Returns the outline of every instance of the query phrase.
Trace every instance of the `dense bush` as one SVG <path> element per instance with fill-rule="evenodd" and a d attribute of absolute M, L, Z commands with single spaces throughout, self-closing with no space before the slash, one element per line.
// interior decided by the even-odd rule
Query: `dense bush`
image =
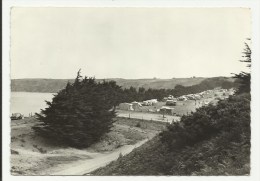
<path fill-rule="evenodd" d="M 182 117 L 181 121 L 168 126 L 168 131 L 162 132 L 162 141 L 166 142 L 170 147 L 174 148 L 184 146 L 191 146 L 196 143 L 210 137 L 215 135 L 221 132 L 227 132 L 231 133 L 233 132 L 237 133 L 236 139 L 238 139 L 241 131 L 246 130 L 246 133 L 250 133 L 250 95 L 248 94 L 237 96 L 232 96 L 227 100 L 220 101 L 216 106 L 210 105 L 206 107 L 201 107 L 195 112 L 190 115 Z"/>
<path fill-rule="evenodd" d="M 182 117 L 181 122 L 179 123 L 168 126 L 168 130 L 161 133 L 161 141 L 167 145 L 169 155 L 174 155 L 174 158 L 167 156 L 171 161 L 172 165 L 170 173 L 174 175 L 226 175 L 232 175 L 249 174 L 250 170 L 250 129 L 250 94 L 242 94 L 244 95 L 232 96 L 228 100 L 220 101 L 217 106 L 210 106 L 201 108 L 191 115 Z"/>
<path fill-rule="evenodd" d="M 68 83 L 66 87 L 55 95 L 52 102 L 46 102 L 49 107 L 41 111 L 41 114 L 37 114 L 37 119 L 39 120 L 39 124 L 33 127 L 36 132 L 42 136 L 65 145 L 77 147 L 86 147 L 99 140 L 101 136 L 110 130 L 115 116 L 115 107 L 119 102 L 117 96 L 117 92 L 121 89 L 113 82 L 105 82 L 97 83 L 94 78 L 86 78 L 82 79 L 78 71 L 78 75 L 73 84 Z"/>

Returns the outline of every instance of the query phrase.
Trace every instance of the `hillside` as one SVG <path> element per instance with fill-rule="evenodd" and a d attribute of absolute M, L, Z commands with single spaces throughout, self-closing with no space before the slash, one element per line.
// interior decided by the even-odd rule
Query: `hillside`
<path fill-rule="evenodd" d="M 204 80 L 209 79 L 207 78 L 203 78 L 199 77 L 197 78 L 184 78 L 162 79 L 109 79 L 105 79 L 108 80 L 112 80 L 116 81 L 117 85 L 122 86 L 123 88 L 136 87 L 134 88 L 143 87 L 146 89 L 150 88 L 155 89 L 175 89 L 173 88 L 177 85 L 188 86 L 196 85 L 200 83 Z M 57 92 L 66 86 L 67 82 L 73 82 L 73 79 L 12 79 L 11 82 L 11 91 L 14 92 L 48 92 L 53 93 Z M 230 78 L 222 78 L 226 80 L 232 81 L 232 79 Z M 103 80 L 97 79 L 97 81 L 101 81 Z"/>
<path fill-rule="evenodd" d="M 172 89 L 177 85 L 190 86 L 198 84 L 207 78 L 197 77 L 199 78 L 182 78 L 164 79 L 110 79 L 116 81 L 118 85 L 123 87 L 124 88 L 130 88 L 131 86 L 136 88 L 141 87 L 145 88 L 146 89 L 150 88 L 155 89 L 163 89 L 161 88 L 168 89 Z"/>
<path fill-rule="evenodd" d="M 136 149 L 128 155 L 124 156 L 104 167 L 92 172 L 92 175 L 212 175 L 250 175 L 250 149 L 251 145 L 250 140 L 250 94 L 243 95 L 233 96 L 227 100 L 221 101 L 215 106 L 211 105 L 206 107 L 199 108 L 196 112 L 188 116 L 183 116 L 180 122 L 169 125 L 167 130 L 162 133 L 142 146 Z"/>
<path fill-rule="evenodd" d="M 62 79 L 14 79 L 12 80 L 11 81 L 11 91 L 14 92 L 44 92 L 55 93 L 64 88 L 69 80 L 71 82 L 74 80 Z"/>

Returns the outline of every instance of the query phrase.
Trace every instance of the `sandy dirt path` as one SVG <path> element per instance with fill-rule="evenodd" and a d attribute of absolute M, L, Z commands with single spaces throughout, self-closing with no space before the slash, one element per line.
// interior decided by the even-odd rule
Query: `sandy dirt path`
<path fill-rule="evenodd" d="M 52 175 L 81 175 L 89 173 L 101 167 L 105 166 L 111 162 L 119 158 L 120 153 L 121 153 L 123 157 L 124 155 L 128 154 L 134 149 L 140 146 L 149 140 L 147 139 L 145 139 L 133 145 L 126 145 L 119 148 L 112 152 L 108 153 L 102 153 L 96 154 L 92 156 L 92 159 L 88 159 L 83 161 L 78 161 L 71 164 L 70 164 L 68 168 L 65 168 L 67 166 L 63 165 L 64 167 L 65 169 L 51 173 L 49 174 Z"/>

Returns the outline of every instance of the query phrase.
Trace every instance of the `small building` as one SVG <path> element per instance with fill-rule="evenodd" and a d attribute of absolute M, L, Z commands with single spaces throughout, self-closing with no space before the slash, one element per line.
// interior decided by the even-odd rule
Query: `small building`
<path fill-rule="evenodd" d="M 133 105 L 130 103 L 120 103 L 119 105 L 119 109 L 122 110 L 128 110 L 133 111 L 134 109 L 133 110 Z"/>

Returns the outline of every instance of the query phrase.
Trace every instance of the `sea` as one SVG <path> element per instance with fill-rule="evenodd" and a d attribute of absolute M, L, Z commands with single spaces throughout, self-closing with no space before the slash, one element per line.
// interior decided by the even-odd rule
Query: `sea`
<path fill-rule="evenodd" d="M 45 101 L 52 101 L 53 96 L 54 98 L 54 93 L 47 93 L 29 92 L 11 92 L 10 112 L 11 114 L 14 113 L 20 113 L 24 115 L 26 117 L 30 115 L 30 114 L 34 115 L 36 113 L 40 113 L 41 109 L 45 109 L 47 106 L 47 105 Z"/>

